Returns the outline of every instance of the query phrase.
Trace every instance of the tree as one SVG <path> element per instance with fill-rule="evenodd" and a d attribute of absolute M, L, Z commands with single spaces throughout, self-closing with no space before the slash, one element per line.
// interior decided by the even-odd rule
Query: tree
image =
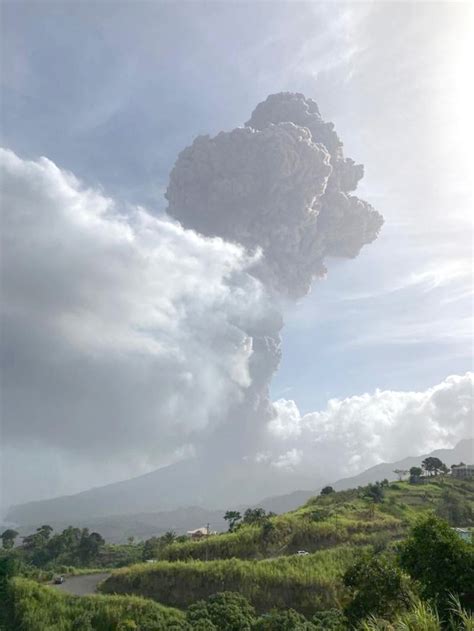
<path fill-rule="evenodd" d="M 271 541 L 272 537 L 276 531 L 276 529 L 274 523 L 267 517 L 267 518 L 262 524 L 262 539 L 265 544 L 267 544 Z"/>
<path fill-rule="evenodd" d="M 49 525 L 42 525 L 36 529 L 36 532 L 23 538 L 23 547 L 27 550 L 34 551 L 32 550 L 37 550 L 45 546 L 50 538 L 53 528 Z"/>
<path fill-rule="evenodd" d="M 252 628 L 252 631 L 318 631 L 319 628 L 305 618 L 305 616 L 292 609 L 287 610 L 275 610 L 261 616 Z M 326 631 L 329 627 L 325 627 Z"/>
<path fill-rule="evenodd" d="M 256 620 L 255 609 L 247 600 L 247 599 L 238 593 L 230 592 L 221 592 L 211 596 L 206 600 L 199 601 L 189 606 L 187 610 L 186 618 L 193 628 L 206 629 L 206 630 L 223 629 L 227 631 L 250 631 Z"/>
<path fill-rule="evenodd" d="M 151 537 L 144 542 L 143 550 L 142 554 L 142 558 L 144 561 L 155 558 L 157 556 L 158 552 L 160 546 L 158 537 Z"/>
<path fill-rule="evenodd" d="M 15 604 L 11 598 L 9 584 L 11 578 L 19 573 L 18 560 L 10 555 L 2 558 L 0 556 L 0 630 L 14 629 L 13 624 L 15 617 Z"/>
<path fill-rule="evenodd" d="M 391 556 L 385 555 L 377 555 L 368 559 L 363 557 L 346 571 L 343 578 L 344 584 L 351 590 L 352 599 L 345 609 L 345 613 L 351 622 L 355 623 L 369 615 L 386 617 L 390 618 L 397 612 L 409 606 L 412 596 L 407 577 L 403 575 Z"/>
<path fill-rule="evenodd" d="M 325 610 L 317 612 L 312 618 L 312 622 L 317 631 L 347 631 L 349 624 L 347 618 L 341 609 L 332 608 L 334 609 Z"/>
<path fill-rule="evenodd" d="M 423 472 L 421 468 L 419 467 L 414 466 L 409 469 L 410 476 L 409 480 L 410 484 L 414 484 L 420 481 Z"/>
<path fill-rule="evenodd" d="M 22 547 L 27 551 L 32 552 L 36 549 L 40 548 L 44 544 L 44 540 L 42 536 L 37 532 L 23 537 Z"/>
<path fill-rule="evenodd" d="M 384 496 L 384 490 L 382 485 L 380 482 L 376 482 L 373 484 L 368 484 L 366 488 L 364 493 L 365 497 L 371 500 L 374 504 L 383 502 Z"/>
<path fill-rule="evenodd" d="M 433 600 L 444 612 L 449 606 L 450 593 L 458 595 L 463 605 L 469 607 L 474 606 L 474 546 L 470 543 L 463 541 L 451 527 L 444 521 L 432 515 L 417 523 L 412 529 L 408 537 L 400 546 L 399 555 L 400 565 L 410 576 L 421 584 L 422 594 L 425 598 Z"/>
<path fill-rule="evenodd" d="M 163 545 L 169 545 L 173 543 L 176 539 L 176 533 L 172 530 L 165 532 L 160 539 Z"/>
<path fill-rule="evenodd" d="M 428 457 L 422 461 L 422 468 L 426 471 L 431 475 L 437 475 L 439 471 L 445 467 L 444 463 L 437 457 Z"/>
<path fill-rule="evenodd" d="M 225 520 L 229 522 L 229 526 L 228 531 L 233 532 L 238 523 L 242 518 L 242 517 L 239 511 L 227 511 L 224 516 L 224 520 Z"/>
<path fill-rule="evenodd" d="M 321 489 L 320 495 L 324 496 L 335 492 L 332 486 L 326 486 Z"/>
<path fill-rule="evenodd" d="M 53 531 L 53 527 L 47 524 L 43 525 L 38 528 L 37 527 L 37 532 L 41 533 L 48 540 L 50 536 Z"/>
<path fill-rule="evenodd" d="M 79 558 L 82 563 L 86 564 L 90 564 L 92 560 L 98 556 L 101 547 L 105 546 L 105 541 L 99 533 L 95 532 L 89 533 L 88 529 L 84 527 L 78 549 Z"/>
<path fill-rule="evenodd" d="M 0 536 L 2 540 L 2 544 L 3 548 L 8 550 L 9 549 L 13 548 L 15 540 L 17 537 L 19 533 L 16 531 L 12 529 L 6 529 Z"/>
<path fill-rule="evenodd" d="M 50 526 L 50 525 L 46 524 L 41 526 L 36 530 L 37 534 L 41 539 L 44 544 L 49 540 L 54 529 Z"/>
<path fill-rule="evenodd" d="M 398 480 L 400 481 L 404 480 L 402 479 L 407 476 L 409 472 L 408 470 L 401 469 L 397 469 L 392 472 L 394 473 L 398 476 Z"/>
<path fill-rule="evenodd" d="M 264 521 L 267 516 L 265 510 L 262 508 L 248 508 L 245 512 L 243 518 L 243 523 L 252 525 L 255 524 L 260 524 Z"/>

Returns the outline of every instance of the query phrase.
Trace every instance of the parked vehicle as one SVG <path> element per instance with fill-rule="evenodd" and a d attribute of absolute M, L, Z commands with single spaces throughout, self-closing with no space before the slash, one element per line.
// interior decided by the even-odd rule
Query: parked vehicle
<path fill-rule="evenodd" d="M 60 576 L 56 576 L 54 579 L 54 584 L 60 584 L 64 583 L 64 578 L 61 574 Z"/>
<path fill-rule="evenodd" d="M 304 556 L 309 555 L 309 552 L 304 550 L 300 550 L 295 553 L 299 556 Z"/>

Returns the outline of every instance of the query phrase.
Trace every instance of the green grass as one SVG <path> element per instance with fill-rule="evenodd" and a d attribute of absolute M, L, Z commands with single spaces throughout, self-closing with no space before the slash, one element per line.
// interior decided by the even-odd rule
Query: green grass
<path fill-rule="evenodd" d="M 412 630 L 417 631 L 443 631 L 447 629 L 451 631 L 474 631 L 474 615 L 463 609 L 458 598 L 452 597 L 452 607 L 450 613 L 450 621 L 443 623 L 435 607 L 428 603 L 420 601 L 415 601 L 407 611 L 400 612 L 393 621 L 389 622 L 383 619 L 372 617 L 362 623 L 359 627 L 360 631 L 408 631 Z"/>
<path fill-rule="evenodd" d="M 160 559 L 172 561 L 183 560 L 208 560 L 238 558 L 245 559 L 261 559 L 283 554 L 292 554 L 301 549 L 313 552 L 349 543 L 356 545 L 367 545 L 376 542 L 380 534 L 388 534 L 391 539 L 400 537 L 404 529 L 400 520 L 390 514 L 386 514 L 378 510 L 373 513 L 366 509 L 351 515 L 339 514 L 320 520 L 312 516 L 312 511 L 291 513 L 272 518 L 273 530 L 269 533 L 259 526 L 244 526 L 235 532 L 211 537 L 205 541 L 178 543 L 168 546 L 161 552 Z"/>
<path fill-rule="evenodd" d="M 235 559 L 204 561 L 174 562 L 162 561 L 152 564 L 143 564 L 117 570 L 100 586 L 104 593 L 116 593 L 139 594 L 173 607 L 185 608 L 195 601 L 220 591 L 237 591 L 247 598 L 261 612 L 275 608 L 292 608 L 308 616 L 319 610 L 337 606 L 344 597 L 345 591 L 340 580 L 344 571 L 354 558 L 355 548 L 340 547 L 306 556 L 287 556 L 259 561 Z"/>
<path fill-rule="evenodd" d="M 441 476 L 427 483 L 412 485 L 407 482 L 398 482 L 386 487 L 384 502 L 375 506 L 363 497 L 363 489 L 354 489 L 312 498 L 302 507 L 295 511 L 274 517 L 270 520 L 273 527 L 271 533 L 258 526 L 242 526 L 236 532 L 217 535 L 203 541 L 191 541 L 173 544 L 164 548 L 160 554 L 160 559 L 172 561 L 185 560 L 208 560 L 237 558 L 244 559 L 261 559 L 281 554 L 291 554 L 302 548 L 312 552 L 346 544 L 357 545 L 377 545 L 402 538 L 408 529 L 420 515 L 436 510 L 441 506 L 444 494 L 448 491 L 459 500 L 468 503 L 474 512 L 474 482 L 459 481 Z"/>
<path fill-rule="evenodd" d="M 313 498 L 297 510 L 270 519 L 270 526 L 242 526 L 236 532 L 217 535 L 200 542 L 175 543 L 162 549 L 159 562 L 139 564 L 115 570 L 101 585 L 102 596 L 73 597 L 28 580 L 17 578 L 12 581 L 11 596 L 16 618 L 12 631 L 128 631 L 159 631 L 163 629 L 185 629 L 184 614 L 170 607 L 184 609 L 194 602 L 217 592 L 228 591 L 240 592 L 262 613 L 274 608 L 285 609 L 292 608 L 309 616 L 320 610 L 341 607 L 346 601 L 348 594 L 342 583 L 342 575 L 362 547 L 370 546 L 378 550 L 402 538 L 419 517 L 442 509 L 447 493 L 466 508 L 467 521 L 471 520 L 474 508 L 474 483 L 441 477 L 419 485 L 411 485 L 406 482 L 395 483 L 386 488 L 383 502 L 374 506 L 365 498 L 363 489 L 355 489 Z M 313 553 L 303 557 L 293 554 L 301 548 Z"/>
<path fill-rule="evenodd" d="M 293 608 L 307 616 L 319 610 L 339 606 L 347 595 L 340 578 L 361 547 L 370 546 L 375 550 L 383 548 L 402 538 L 420 516 L 439 510 L 447 491 L 458 500 L 474 507 L 474 484 L 440 477 L 418 485 L 411 485 L 406 482 L 395 483 L 386 488 L 383 502 L 375 505 L 366 499 L 364 489 L 356 489 L 315 497 L 295 511 L 271 518 L 271 526 L 242 526 L 236 532 L 217 535 L 200 542 L 175 543 L 163 549 L 158 563 L 137 565 L 115 571 L 102 587 L 105 592 L 139 594 L 179 608 L 185 608 L 195 601 L 224 590 L 241 592 L 260 612 L 274 608 Z M 294 554 L 299 548 L 312 552 L 308 557 L 298 557 Z"/>
<path fill-rule="evenodd" d="M 26 579 L 17 577 L 11 580 L 9 589 L 12 608 L 16 619 L 11 622 L 11 631 L 158 631 L 184 628 L 184 613 L 164 606 L 150 600 L 134 596 L 105 596 L 101 595 L 79 597 L 66 594 Z"/>

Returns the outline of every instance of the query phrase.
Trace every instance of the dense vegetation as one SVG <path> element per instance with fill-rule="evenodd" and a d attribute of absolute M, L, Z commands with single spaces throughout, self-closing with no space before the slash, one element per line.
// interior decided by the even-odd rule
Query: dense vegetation
<path fill-rule="evenodd" d="M 162 561 L 156 563 L 139 565 L 115 571 L 111 577 L 104 582 L 102 590 L 107 593 L 128 593 L 144 595 L 171 606 L 186 607 L 198 600 L 220 591 L 238 591 L 247 598 L 259 612 L 267 611 L 273 607 L 284 608 L 291 607 L 309 615 L 319 610 L 336 606 L 342 596 L 342 574 L 354 557 L 354 548 L 342 547 L 318 552 L 305 556 L 284 556 L 270 560 L 250 560 L 232 559 L 209 561 L 170 562 Z"/>
<path fill-rule="evenodd" d="M 347 491 L 324 493 L 308 501 L 306 505 L 295 511 L 278 516 L 262 515 L 251 523 L 232 523 L 230 532 L 198 541 L 177 542 L 154 550 L 155 558 L 171 561 L 197 559 L 205 560 L 239 558 L 243 559 L 262 558 L 294 553 L 302 549 L 312 552 L 345 544 L 384 547 L 391 541 L 400 539 L 420 515 L 434 512 L 454 526 L 474 525 L 474 486 L 472 482 L 463 482 L 445 477 L 434 476 L 426 481 L 413 484 L 406 482 L 374 484 Z"/>
<path fill-rule="evenodd" d="M 152 601 L 132 596 L 99 596 L 77 597 L 58 592 L 27 579 L 15 577 L 11 582 L 10 591 L 10 608 L 13 613 L 5 629 L 35 631 L 122 631 L 136 629 L 151 630 L 180 629 L 185 617 L 182 612 L 171 609 Z"/>
<path fill-rule="evenodd" d="M 70 568 L 82 568 L 120 567 L 141 560 L 143 555 L 143 544 L 133 544 L 111 545 L 106 543 L 101 535 L 96 532 L 91 532 L 86 528 L 75 528 L 71 526 L 59 533 L 53 533 L 52 527 L 44 524 L 33 533 L 23 538 L 21 545 L 14 547 L 19 533 L 9 528 L 1 534 L 3 552 L 0 550 L 0 556 L 9 556 L 20 562 L 32 572 L 35 567 L 42 570 L 61 571 L 66 572 Z"/>
<path fill-rule="evenodd" d="M 435 461 L 429 478 L 421 478 L 419 470 L 409 472 L 410 482 L 382 483 L 338 493 L 328 486 L 321 495 L 294 512 L 276 516 L 257 509 L 227 512 L 230 532 L 196 542 L 178 538 L 171 532 L 143 543 L 130 541 L 127 546 L 108 546 L 97 533 L 71 528 L 55 535 L 45 525 L 20 545 L 14 548 L 15 531 L 4 533 L 3 551 L 0 555 L 0 628 L 9 631 L 93 631 L 158 631 L 162 629 L 215 631 L 342 631 L 347 629 L 397 631 L 474 631 L 474 544 L 461 539 L 451 526 L 473 526 L 474 484 L 449 478 Z M 38 583 L 61 563 L 101 566 L 108 553 L 108 565 L 146 559 L 158 560 L 117 569 L 102 585 L 103 596 L 71 597 Z M 311 554 L 295 555 L 299 549 Z"/>

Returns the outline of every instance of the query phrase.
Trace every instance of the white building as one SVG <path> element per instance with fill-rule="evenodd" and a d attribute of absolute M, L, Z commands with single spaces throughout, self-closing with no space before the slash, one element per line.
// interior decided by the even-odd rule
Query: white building
<path fill-rule="evenodd" d="M 451 467 L 452 472 L 452 476 L 459 479 L 474 479 L 474 463 L 469 465 L 460 465 Z"/>

